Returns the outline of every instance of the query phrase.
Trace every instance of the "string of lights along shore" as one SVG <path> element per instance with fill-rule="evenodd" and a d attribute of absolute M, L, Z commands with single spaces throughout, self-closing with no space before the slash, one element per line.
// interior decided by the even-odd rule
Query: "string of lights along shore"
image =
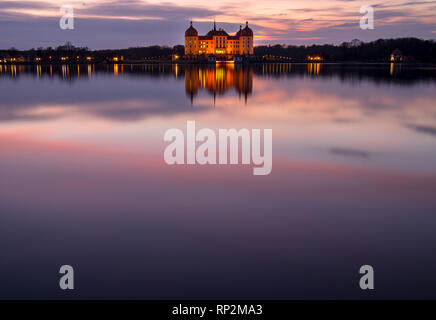
<path fill-rule="evenodd" d="M 229 57 L 253 55 L 254 53 L 254 46 L 253 41 L 254 35 L 252 29 L 249 28 L 247 20 L 245 28 L 240 27 L 240 30 L 233 35 L 230 35 L 221 28 L 217 29 L 215 21 L 214 24 L 213 29 L 203 36 L 199 36 L 197 30 L 194 28 L 192 20 L 190 26 L 185 33 L 185 55 L 193 57 L 214 55 L 217 56 L 225 56 Z"/>

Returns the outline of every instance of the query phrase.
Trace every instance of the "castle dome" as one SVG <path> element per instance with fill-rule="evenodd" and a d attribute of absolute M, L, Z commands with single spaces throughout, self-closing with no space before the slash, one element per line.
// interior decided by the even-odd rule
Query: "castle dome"
<path fill-rule="evenodd" d="M 240 36 L 244 36 L 251 37 L 253 36 L 253 31 L 248 26 L 248 20 L 246 23 L 246 27 L 238 32 Z"/>
<path fill-rule="evenodd" d="M 198 34 L 197 30 L 193 27 L 192 22 L 191 20 L 190 25 L 190 27 L 186 30 L 185 35 L 186 36 L 190 37 L 194 36 L 198 36 Z"/>
<path fill-rule="evenodd" d="M 214 20 L 214 26 L 212 30 L 207 33 L 207 37 L 220 36 L 229 36 L 227 32 L 226 32 L 221 28 L 217 30 L 216 26 L 216 22 Z"/>
<path fill-rule="evenodd" d="M 212 29 L 212 30 L 208 32 L 207 36 L 209 37 L 218 36 L 227 36 L 228 38 L 229 34 L 222 29 L 216 30 L 217 29 Z"/>

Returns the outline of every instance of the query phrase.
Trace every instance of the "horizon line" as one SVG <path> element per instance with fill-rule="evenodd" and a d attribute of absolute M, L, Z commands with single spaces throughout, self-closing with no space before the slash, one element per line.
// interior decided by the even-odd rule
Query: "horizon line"
<path fill-rule="evenodd" d="M 332 43 L 316 44 L 311 44 L 303 45 L 305 44 L 298 45 L 278 43 L 272 44 L 273 43 L 265 44 L 254 45 L 254 47 L 275 46 L 283 46 L 287 47 L 291 46 L 296 47 L 326 46 L 340 46 L 344 43 L 350 43 L 355 40 L 359 40 L 363 44 L 373 43 L 382 40 L 388 40 L 411 39 L 415 39 L 423 41 L 429 41 L 436 42 L 436 38 L 431 38 L 427 39 L 421 38 L 417 36 L 410 36 L 408 37 L 385 38 L 381 38 L 374 40 L 368 41 L 364 41 L 356 38 L 348 41 L 344 41 L 339 44 Z M 93 49 L 86 46 L 77 46 L 70 42 L 72 41 L 68 41 L 65 43 L 59 45 L 55 47 L 47 46 L 49 47 L 42 47 L 42 50 L 46 50 L 49 48 L 55 49 L 62 46 L 68 44 L 68 42 L 76 48 L 86 48 L 90 51 L 118 50 L 123 50 L 137 48 L 157 47 L 168 48 L 173 48 L 179 46 L 185 47 L 183 44 L 167 45 L 154 44 L 148 45 L 138 46 L 134 46 L 122 48 L 113 48 Z M 23 51 L 38 50 L 38 47 L 35 47 L 27 49 L 18 49 L 13 46 L 7 49 L 0 49 L 0 51 L 11 51 L 9 50 Z"/>

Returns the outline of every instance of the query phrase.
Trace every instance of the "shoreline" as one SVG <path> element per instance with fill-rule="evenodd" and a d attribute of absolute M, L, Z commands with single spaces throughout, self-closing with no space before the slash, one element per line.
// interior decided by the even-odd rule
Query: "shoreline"
<path fill-rule="evenodd" d="M 0 62 L 0 65 L 33 65 L 37 66 L 40 65 L 151 65 L 149 64 L 163 65 L 227 65 L 225 64 L 243 66 L 265 64 L 316 64 L 331 65 L 335 64 L 340 65 L 389 65 L 393 64 L 397 65 L 418 66 L 436 66 L 436 62 L 392 62 L 388 61 L 384 62 L 350 61 L 319 61 L 315 62 L 309 61 L 291 61 L 287 60 L 265 61 L 245 61 L 241 62 L 225 61 L 185 61 L 181 60 L 177 61 L 160 60 L 134 61 L 125 61 L 119 62 L 109 62 L 105 61 L 85 62 L 81 61 L 75 62 Z"/>

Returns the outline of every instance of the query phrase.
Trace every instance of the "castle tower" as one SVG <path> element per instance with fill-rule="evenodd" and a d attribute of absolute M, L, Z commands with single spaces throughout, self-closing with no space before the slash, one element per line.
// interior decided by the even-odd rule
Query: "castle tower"
<path fill-rule="evenodd" d="M 197 30 L 193 27 L 193 23 L 191 20 L 190 25 L 190 27 L 186 30 L 185 35 L 185 55 L 190 56 L 197 55 L 199 47 L 198 43 L 198 39 L 199 39 Z"/>

